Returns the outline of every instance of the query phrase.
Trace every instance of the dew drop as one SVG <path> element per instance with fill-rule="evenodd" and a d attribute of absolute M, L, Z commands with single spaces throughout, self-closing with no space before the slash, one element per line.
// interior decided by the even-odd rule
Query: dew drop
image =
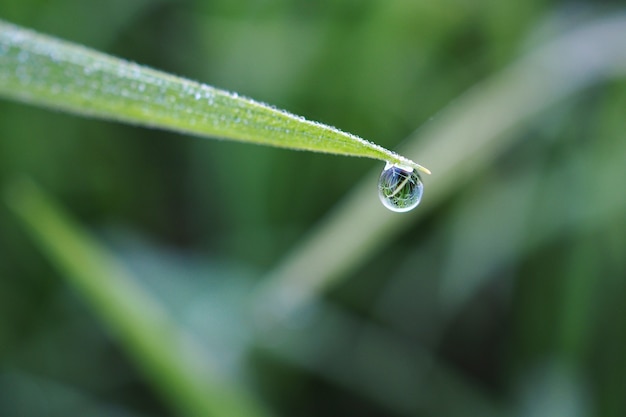
<path fill-rule="evenodd" d="M 406 212 L 411 210 L 419 204 L 423 193 L 423 184 L 419 175 L 415 169 L 409 169 L 388 163 L 387 164 L 381 174 L 378 185 L 379 198 L 385 207 L 395 212 Z"/>

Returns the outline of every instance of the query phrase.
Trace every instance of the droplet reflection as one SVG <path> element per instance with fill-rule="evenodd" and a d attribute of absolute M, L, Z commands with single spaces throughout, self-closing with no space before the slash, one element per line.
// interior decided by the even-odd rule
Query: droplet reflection
<path fill-rule="evenodd" d="M 384 206 L 393 211 L 398 212 L 403 212 L 410 211 L 418 205 L 421 199 L 423 192 L 423 185 L 420 176 L 415 169 L 408 169 L 388 163 L 387 164 L 381 174 L 378 185 L 378 190 L 380 199 Z"/>

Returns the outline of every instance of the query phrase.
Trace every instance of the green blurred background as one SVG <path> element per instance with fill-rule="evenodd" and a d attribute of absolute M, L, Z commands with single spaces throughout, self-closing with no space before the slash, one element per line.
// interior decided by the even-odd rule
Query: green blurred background
<path fill-rule="evenodd" d="M 317 304 L 276 331 L 259 329 L 246 315 L 252 302 L 240 298 L 314 234 L 323 220 L 369 171 L 383 168 L 379 162 L 200 139 L 159 131 L 87 119 L 0 100 L 0 185 L 4 187 L 16 177 L 29 176 L 58 200 L 68 213 L 136 272 L 183 326 L 191 327 L 214 353 L 221 371 L 236 379 L 279 416 L 309 416 L 626 416 L 626 136 L 626 81 L 616 78 L 594 84 L 517 127 L 505 147 L 469 175 L 460 173 L 445 196 L 417 222 L 405 213 L 401 233 L 390 234 L 365 260 L 355 259 L 347 272 L 315 298 Z M 1 0 L 0 18 L 146 65 L 242 94 L 358 135 L 393 149 L 474 85 L 500 72 L 525 52 L 570 29 L 603 16 L 624 14 L 626 4 L 620 1 L 372 0 L 309 1 L 233 0 L 161 1 Z M 76 294 L 32 241 L 5 203 L 0 206 L 0 416 L 174 416 L 176 412 L 99 320 L 88 302 Z M 376 184 L 371 184 L 371 204 L 377 204 Z M 424 199 L 430 198 L 426 177 Z"/>

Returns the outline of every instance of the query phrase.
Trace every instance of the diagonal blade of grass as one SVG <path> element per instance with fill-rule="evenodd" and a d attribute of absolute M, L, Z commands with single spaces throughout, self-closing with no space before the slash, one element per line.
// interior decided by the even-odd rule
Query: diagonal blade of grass
<path fill-rule="evenodd" d="M 210 353 L 179 325 L 157 301 L 143 290 L 127 270 L 91 237 L 87 235 L 76 225 L 31 181 L 15 182 L 6 194 L 6 200 L 24 224 L 38 245 L 56 265 L 68 281 L 91 306 L 141 368 L 173 406 L 185 415 L 197 417 L 216 416 L 265 417 L 269 414 L 242 389 L 215 372 L 210 357 Z"/>
<path fill-rule="evenodd" d="M 213 137 L 279 147 L 378 159 L 430 172 L 418 164 L 375 144 L 332 127 L 317 123 L 238 95 L 131 63 L 76 45 L 37 33 L 0 20 L 0 95 L 32 104 L 41 105 L 73 113 L 155 127 L 208 137 Z"/>
<path fill-rule="evenodd" d="M 408 155 L 420 155 L 435 170 L 428 182 L 428 195 L 418 210 L 409 217 L 402 217 L 386 212 L 371 198 L 371 178 L 364 179 L 330 216 L 269 275 L 259 299 L 286 314 L 347 274 L 388 241 L 433 208 L 465 181 L 467 177 L 487 166 L 499 151 L 510 143 L 514 136 L 506 134 L 529 118 L 539 114 L 560 100 L 608 77 L 623 75 L 626 71 L 626 16 L 622 14 L 589 23 L 532 52 L 500 73 L 473 89 L 412 138 L 405 150 Z M 274 301 L 268 301 L 268 296 L 274 296 Z"/>

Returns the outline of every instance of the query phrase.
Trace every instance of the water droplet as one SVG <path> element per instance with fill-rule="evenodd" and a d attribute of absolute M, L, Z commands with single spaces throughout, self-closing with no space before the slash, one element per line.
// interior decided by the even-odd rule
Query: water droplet
<path fill-rule="evenodd" d="M 381 174 L 378 185 L 379 197 L 384 206 L 393 211 L 398 212 L 403 212 L 410 211 L 418 205 L 421 199 L 423 192 L 423 185 L 420 177 L 416 169 L 406 168 L 388 163 L 387 164 Z"/>

